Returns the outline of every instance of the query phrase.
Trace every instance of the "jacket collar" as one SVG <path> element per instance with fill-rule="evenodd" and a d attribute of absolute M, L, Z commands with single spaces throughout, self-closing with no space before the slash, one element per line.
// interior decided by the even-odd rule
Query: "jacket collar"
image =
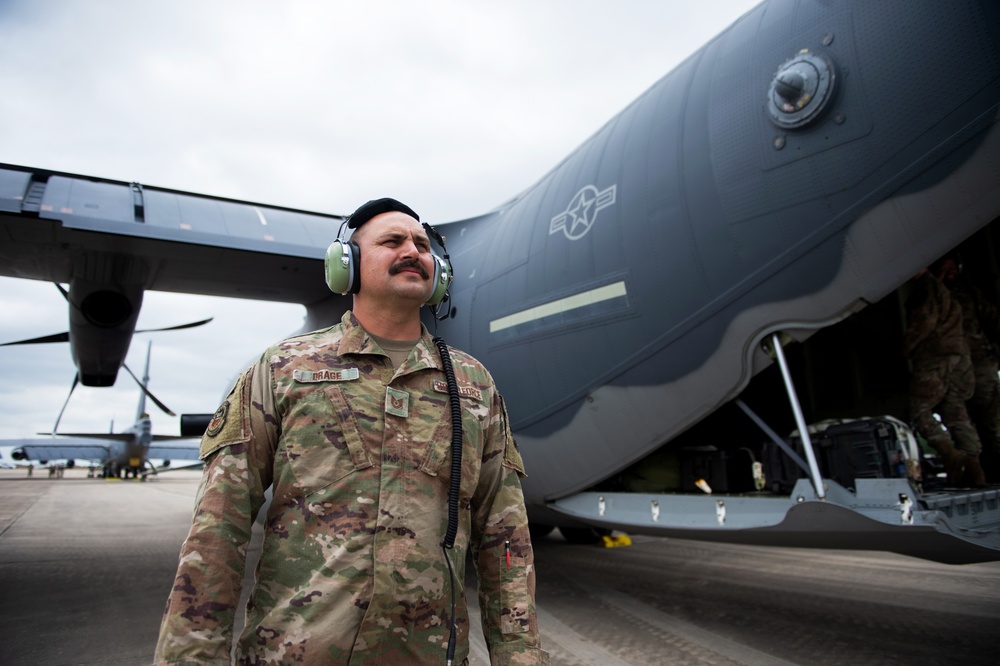
<path fill-rule="evenodd" d="M 366 331 L 350 310 L 344 313 L 341 321 L 344 331 L 337 350 L 338 355 L 357 354 L 371 354 L 386 355 L 384 351 Z M 421 322 L 421 336 L 417 343 L 415 350 L 417 361 L 415 366 L 408 360 L 404 367 L 409 372 L 427 368 L 443 369 L 439 354 L 431 336 L 425 325 Z"/>

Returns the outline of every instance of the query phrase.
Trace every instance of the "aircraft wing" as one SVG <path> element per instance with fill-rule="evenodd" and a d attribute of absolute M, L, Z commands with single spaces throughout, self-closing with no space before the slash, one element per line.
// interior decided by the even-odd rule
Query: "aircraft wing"
<path fill-rule="evenodd" d="M 70 438 L 84 441 L 101 440 L 109 442 L 128 442 L 134 439 L 134 434 L 125 432 L 121 433 L 105 433 L 101 434 L 93 433 L 53 433 L 43 432 L 37 434 L 45 436 L 58 435 L 61 441 L 65 441 Z M 30 442 L 43 441 L 45 440 L 35 440 L 27 439 L 23 441 Z"/>
<path fill-rule="evenodd" d="M 108 458 L 115 447 L 120 447 L 122 443 L 113 439 L 101 440 L 90 437 L 63 437 L 50 440 L 28 438 L 0 440 L 0 446 L 11 447 L 20 453 L 18 459 L 33 461 L 44 461 L 60 459 L 81 459 L 102 461 Z"/>
<path fill-rule="evenodd" d="M 16 451 L 19 460 L 42 461 L 61 459 L 78 459 L 103 461 L 109 459 L 116 450 L 121 449 L 121 441 L 110 438 L 102 440 L 94 436 L 84 437 L 62 436 L 52 440 L 29 438 L 0 440 L 0 447 L 10 447 Z M 175 443 L 158 442 L 150 446 L 146 453 L 146 458 L 186 460 L 197 460 L 199 456 L 199 439 L 191 438 L 182 439 L 178 438 Z"/>
<path fill-rule="evenodd" d="M 178 442 L 177 444 L 161 443 L 157 443 L 150 446 L 146 457 L 156 459 L 185 460 L 199 460 L 199 448 L 200 440 L 196 439 L 190 439 L 185 443 Z"/>
<path fill-rule="evenodd" d="M 44 170 L 0 163 L 0 276 L 68 283 L 82 254 L 102 255 L 111 246 L 120 254 L 140 258 L 144 289 L 309 304 L 330 296 L 322 278 L 325 249 L 336 237 L 342 217 L 191 194 L 116 181 L 77 177 Z"/>

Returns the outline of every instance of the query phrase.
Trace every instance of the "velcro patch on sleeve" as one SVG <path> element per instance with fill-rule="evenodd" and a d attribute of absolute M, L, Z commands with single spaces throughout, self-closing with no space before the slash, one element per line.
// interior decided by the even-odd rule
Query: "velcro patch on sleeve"
<path fill-rule="evenodd" d="M 525 472 L 523 460 L 514 440 L 509 438 L 505 446 L 503 460 L 504 466 L 511 468 L 522 478 L 527 476 Z"/>
<path fill-rule="evenodd" d="M 235 442 L 245 442 L 248 438 L 247 410 L 249 403 L 247 394 L 253 374 L 252 370 L 242 374 L 225 400 L 216 411 L 208 425 L 200 444 L 199 457 L 204 460 L 218 449 Z"/>

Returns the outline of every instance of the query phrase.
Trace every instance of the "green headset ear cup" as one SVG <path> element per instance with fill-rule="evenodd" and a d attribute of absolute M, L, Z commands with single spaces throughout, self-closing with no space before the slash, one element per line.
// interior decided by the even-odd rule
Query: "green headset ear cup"
<path fill-rule="evenodd" d="M 433 288 L 431 294 L 425 303 L 427 305 L 437 305 L 442 301 L 450 285 L 452 278 L 447 265 L 439 256 L 433 255 L 435 267 L 432 278 Z"/>
<path fill-rule="evenodd" d="M 325 258 L 325 274 L 327 286 L 334 292 L 344 295 L 357 292 L 360 287 L 359 271 L 360 273 L 359 249 L 356 243 L 343 241 L 338 239 L 328 247 Z"/>

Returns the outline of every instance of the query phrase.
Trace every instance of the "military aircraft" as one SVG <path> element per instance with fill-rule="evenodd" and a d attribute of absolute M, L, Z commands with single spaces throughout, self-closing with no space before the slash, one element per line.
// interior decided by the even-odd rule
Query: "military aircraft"
<path fill-rule="evenodd" d="M 908 368 L 899 355 L 909 277 L 961 244 L 966 270 L 996 294 L 1000 83 L 1000 6 L 988 1 L 765 0 L 661 79 L 531 187 L 478 217 L 455 222 L 429 220 L 444 234 L 457 277 L 439 322 L 428 314 L 427 323 L 451 344 L 475 355 L 491 369 L 507 402 L 516 438 L 529 471 L 523 486 L 532 522 L 564 531 L 619 528 L 630 532 L 770 545 L 884 549 L 954 563 L 1000 559 L 998 490 L 944 491 L 910 477 L 836 480 L 824 475 L 807 433 L 810 422 L 885 414 L 905 417 Z M 321 278 L 324 253 L 343 218 L 14 165 L 0 165 L 0 274 L 112 291 L 135 307 L 142 289 L 297 302 L 307 306 L 306 330 L 336 322 L 351 300 L 329 293 Z M 787 434 L 801 431 L 800 477 L 782 493 L 768 487 L 766 468 L 749 489 L 686 487 L 684 456 L 691 451 L 733 457 L 747 452 L 757 464 L 770 440 L 791 450 Z"/>
<path fill-rule="evenodd" d="M 150 358 L 152 342 L 149 341 L 135 424 L 120 433 L 58 433 L 55 427 L 52 433 L 40 433 L 51 437 L 0 440 L 0 447 L 12 447 L 11 456 L 16 461 L 36 461 L 44 465 L 54 460 L 65 460 L 71 468 L 75 460 L 87 460 L 100 465 L 105 477 L 145 478 L 147 474 L 177 468 L 171 465 L 173 460 L 191 461 L 178 467 L 188 468 L 200 464 L 198 457 L 199 440 L 190 436 L 153 435 L 150 417 L 145 408 L 148 391 Z M 163 460 L 158 470 L 151 459 Z"/>

